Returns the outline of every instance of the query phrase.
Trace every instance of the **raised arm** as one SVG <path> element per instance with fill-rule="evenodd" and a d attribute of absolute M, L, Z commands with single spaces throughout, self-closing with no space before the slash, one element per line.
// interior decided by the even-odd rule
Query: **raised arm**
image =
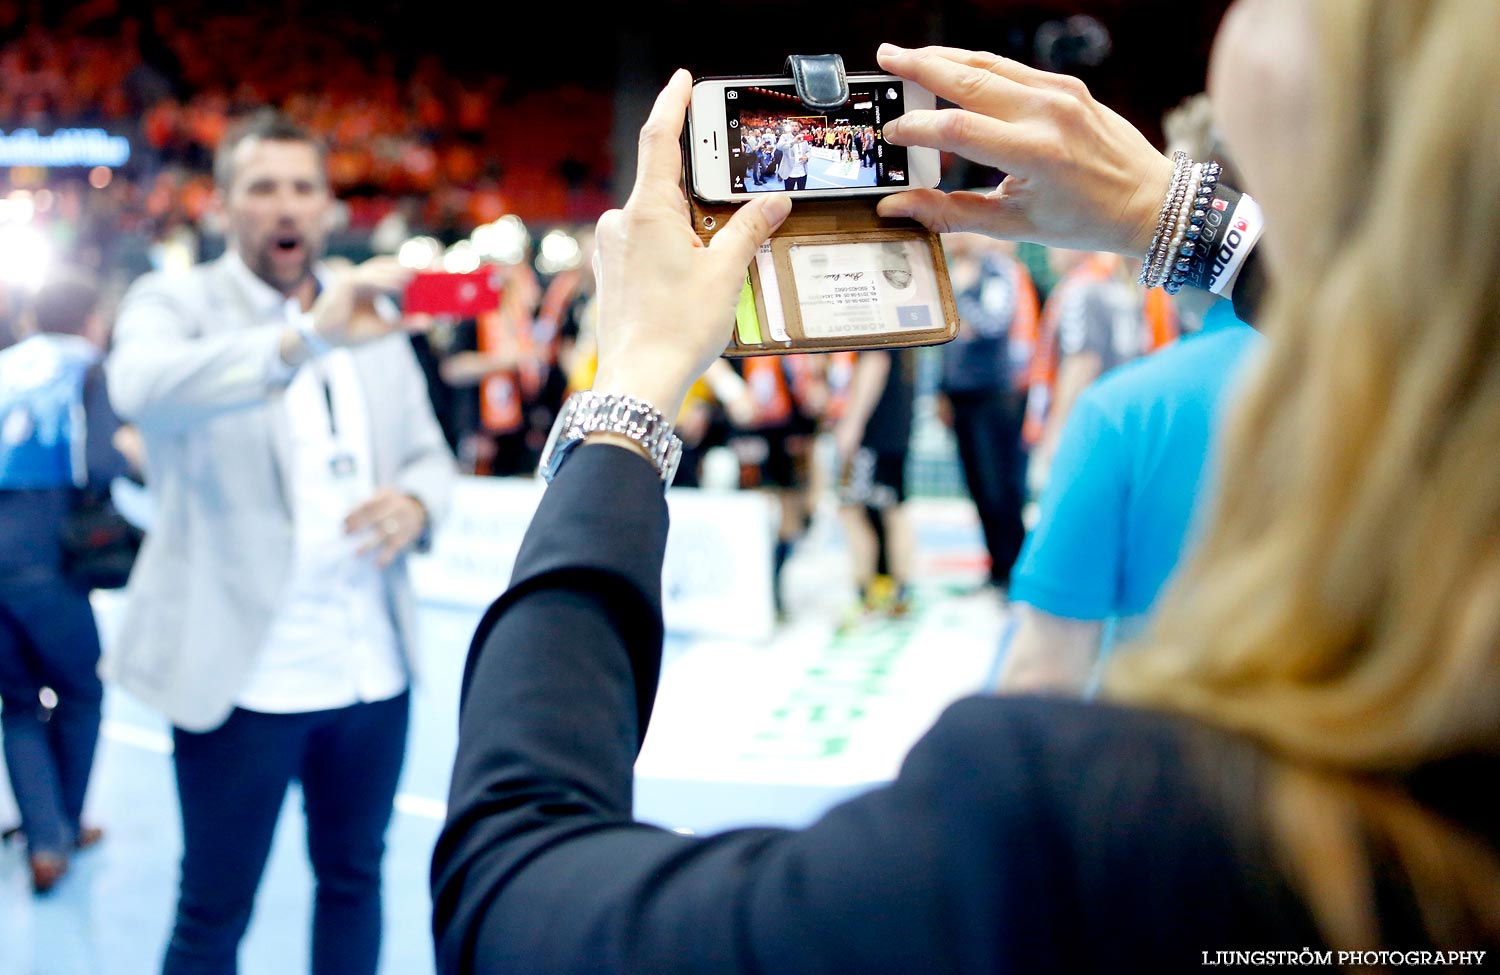
<path fill-rule="evenodd" d="M 655 692 L 661 652 L 660 573 L 667 529 L 660 477 L 631 440 L 600 434 L 574 452 L 550 487 L 518 557 L 511 587 L 491 608 L 476 634 L 466 673 L 449 817 L 433 861 L 434 921 L 440 967 L 445 972 L 532 970 L 666 971 L 675 938 L 722 936 L 722 951 L 733 951 L 732 914 L 719 913 L 725 928 L 624 933 L 670 873 L 686 839 L 631 823 L 631 772 Z M 781 194 L 747 204 L 705 248 L 687 222 L 678 185 L 681 165 L 677 141 L 690 93 L 690 78 L 680 71 L 661 95 L 642 133 L 637 184 L 624 210 L 607 213 L 598 224 L 599 362 L 595 392 L 636 396 L 668 416 L 676 416 L 689 388 L 726 346 L 742 277 L 756 249 L 791 209 Z M 610 945 L 597 945 L 609 929 Z"/>
<path fill-rule="evenodd" d="M 286 367 L 281 358 L 282 334 L 289 329 L 280 323 L 258 325 L 205 335 L 184 294 L 184 287 L 202 286 L 199 281 L 171 281 L 155 273 L 138 280 L 125 296 L 114 331 L 114 346 L 106 365 L 109 395 L 115 410 L 123 419 L 144 428 L 179 428 L 224 413 L 263 403 L 269 394 L 286 383 Z"/>
<path fill-rule="evenodd" d="M 139 279 L 125 296 L 114 331 L 114 348 L 106 365 L 110 399 L 121 418 L 144 428 L 185 428 L 227 412 L 258 405 L 289 381 L 292 370 L 307 358 L 310 352 L 291 320 L 248 325 L 207 333 L 201 317 L 211 305 L 204 294 L 193 296 L 190 289 L 206 287 L 201 277 L 178 281 L 155 273 Z M 403 319 L 378 305 L 378 296 L 398 290 L 412 275 L 392 258 L 381 257 L 334 275 L 310 310 L 312 330 L 329 346 L 353 346 L 382 338 L 406 327 Z"/>
<path fill-rule="evenodd" d="M 1127 120 L 1095 100 L 1079 78 L 1040 70 L 994 54 L 947 47 L 902 48 L 883 43 L 876 57 L 886 71 L 919 83 L 957 107 L 912 112 L 886 123 L 884 137 L 894 145 L 935 147 L 1005 172 L 1006 177 L 993 192 L 914 190 L 881 198 L 878 211 L 885 216 L 910 217 L 939 232 L 973 231 L 996 237 L 1080 250 L 1112 252 L 1139 259 L 1148 252 L 1173 175 L 1173 163 Z M 1261 274 L 1241 271 L 1239 281 L 1221 293 L 1233 299 L 1241 319 L 1253 323 L 1262 292 Z"/>

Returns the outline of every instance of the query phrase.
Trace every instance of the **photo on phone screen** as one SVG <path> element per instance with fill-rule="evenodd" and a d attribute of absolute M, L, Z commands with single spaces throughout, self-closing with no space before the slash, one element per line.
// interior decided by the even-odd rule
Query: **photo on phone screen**
<path fill-rule="evenodd" d="M 695 83 L 688 133 L 694 193 L 709 201 L 745 200 L 761 193 L 787 192 L 797 196 L 886 194 L 917 187 L 937 185 L 940 162 L 936 150 L 898 146 L 886 143 L 881 130 L 888 121 L 909 111 L 933 108 L 933 95 L 920 87 L 890 75 L 848 75 L 850 98 L 843 106 L 828 110 L 810 108 L 799 99 L 793 80 L 774 77 L 710 78 Z"/>
<path fill-rule="evenodd" d="M 816 113 L 802 105 L 794 86 L 790 81 L 785 84 L 732 87 L 724 89 L 725 115 L 729 131 L 728 178 L 732 191 L 749 193 L 806 190 L 850 190 L 865 187 L 906 187 L 908 183 L 907 150 L 903 147 L 886 144 L 880 134 L 883 122 L 904 112 L 901 83 L 851 85 L 851 100 L 840 109 Z"/>

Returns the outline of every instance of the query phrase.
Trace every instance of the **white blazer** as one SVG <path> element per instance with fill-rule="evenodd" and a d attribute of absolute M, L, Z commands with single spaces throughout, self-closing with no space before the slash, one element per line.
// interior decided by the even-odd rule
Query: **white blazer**
<path fill-rule="evenodd" d="M 105 661 L 106 676 L 190 732 L 212 730 L 228 717 L 262 645 L 292 562 L 292 517 L 284 474 L 289 468 L 289 428 L 283 398 L 286 371 L 278 367 L 283 320 L 269 316 L 235 274 L 228 256 L 183 272 L 145 274 L 125 295 L 105 369 L 111 401 L 123 420 L 138 426 L 146 443 L 147 481 L 154 503 L 154 520 L 130 578 L 124 620 Z M 434 524 L 444 515 L 457 469 L 432 410 L 423 375 L 406 336 L 398 334 L 352 350 L 369 409 L 375 481 L 419 498 Z M 413 598 L 403 558 L 386 570 L 392 613 L 408 668 L 417 675 Z"/>

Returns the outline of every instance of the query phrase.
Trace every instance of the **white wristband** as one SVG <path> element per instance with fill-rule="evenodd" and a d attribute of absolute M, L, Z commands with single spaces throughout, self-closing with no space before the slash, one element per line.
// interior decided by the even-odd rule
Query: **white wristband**
<path fill-rule="evenodd" d="M 1260 206 L 1250 195 L 1241 195 L 1228 221 L 1229 227 L 1216 253 L 1211 256 L 1209 291 L 1215 294 L 1224 295 L 1236 277 L 1246 257 L 1256 244 L 1264 228 L 1264 220 Z"/>

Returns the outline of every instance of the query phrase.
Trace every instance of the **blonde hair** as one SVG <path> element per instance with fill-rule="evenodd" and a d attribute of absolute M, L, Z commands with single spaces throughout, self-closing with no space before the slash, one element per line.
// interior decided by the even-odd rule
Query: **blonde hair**
<path fill-rule="evenodd" d="M 1258 740 L 1274 760 L 1266 807 L 1273 841 L 1331 943 L 1354 948 L 1380 945 L 1372 850 L 1391 856 L 1410 886 L 1430 937 L 1445 947 L 1492 944 L 1500 930 L 1500 862 L 1492 845 L 1438 817 L 1411 797 L 1401 778 L 1427 763 L 1461 755 L 1500 755 L 1500 294 L 1500 64 L 1492 49 L 1500 30 L 1500 4 L 1455 0 L 1322 0 L 1309 15 L 1319 19 L 1318 143 L 1301 162 L 1297 226 L 1281 227 L 1275 293 L 1262 323 L 1272 339 L 1226 435 L 1216 508 L 1201 545 L 1179 574 L 1139 652 L 1120 656 L 1105 681 L 1110 697 L 1188 714 Z"/>

